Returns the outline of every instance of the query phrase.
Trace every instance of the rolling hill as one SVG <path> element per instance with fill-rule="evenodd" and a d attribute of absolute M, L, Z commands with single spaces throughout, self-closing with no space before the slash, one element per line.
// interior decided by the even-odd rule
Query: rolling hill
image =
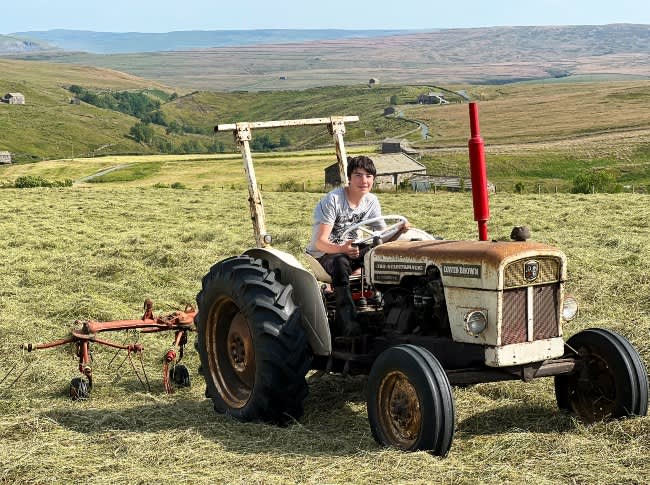
<path fill-rule="evenodd" d="M 647 79 L 650 71 L 650 25 L 613 24 L 601 26 L 542 26 L 451 29 L 369 38 L 304 41 L 298 37 L 294 42 L 259 45 L 239 45 L 209 49 L 104 55 L 52 52 L 26 54 L 22 57 L 106 67 L 189 90 L 274 90 L 303 89 L 309 87 L 366 83 L 369 78 L 377 78 L 381 83 L 398 84 L 443 84 L 454 83 L 497 84 L 525 80 L 564 78 Z"/>
<path fill-rule="evenodd" d="M 220 47 L 314 41 L 342 39 L 383 37 L 411 32 L 406 30 L 354 30 L 332 29 L 301 29 L 220 30 L 214 31 L 178 31 L 163 33 L 119 32 L 99 32 L 76 30 L 54 29 L 56 30 L 18 32 L 12 35 L 22 38 L 39 41 L 66 51 L 81 51 L 98 54 L 174 51 Z"/>

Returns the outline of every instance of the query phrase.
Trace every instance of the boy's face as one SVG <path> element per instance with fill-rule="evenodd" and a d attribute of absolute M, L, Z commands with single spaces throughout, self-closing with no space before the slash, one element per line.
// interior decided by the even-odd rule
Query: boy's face
<path fill-rule="evenodd" d="M 373 186 L 374 180 L 374 176 L 362 168 L 355 168 L 351 174 L 349 184 L 349 188 L 356 193 L 363 194 L 369 193 Z"/>

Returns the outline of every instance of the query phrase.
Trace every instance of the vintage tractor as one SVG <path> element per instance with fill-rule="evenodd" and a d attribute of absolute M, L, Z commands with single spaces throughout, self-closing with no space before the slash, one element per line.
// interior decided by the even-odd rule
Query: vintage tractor
<path fill-rule="evenodd" d="M 577 302 L 565 292 L 568 260 L 560 249 L 527 240 L 526 228 L 515 228 L 512 241 L 491 241 L 487 239 L 488 202 L 483 143 L 479 133 L 477 107 L 470 103 L 471 137 L 469 143 L 475 218 L 479 227 L 479 241 L 446 241 L 414 228 L 402 233 L 397 241 L 384 243 L 405 221 L 400 216 L 379 234 L 365 224 L 349 228 L 362 231 L 357 243 L 372 245 L 364 258 L 364 271 L 353 283 L 363 335 L 342 338 L 335 325 L 336 307 L 328 276 L 313 259 L 314 273 L 307 271 L 295 257 L 270 246 L 272 237 L 266 232 L 262 200 L 257 186 L 249 145 L 251 130 L 284 126 L 327 124 L 336 144 L 341 180 L 346 182 L 345 123 L 358 120 L 354 117 L 241 123 L 216 126 L 217 131 L 232 130 L 241 149 L 249 184 L 249 200 L 257 247 L 216 263 L 204 278 L 197 299 L 197 345 L 207 386 L 206 395 L 212 399 L 216 410 L 238 419 L 282 423 L 301 416 L 308 389 L 305 377 L 309 369 L 367 375 L 367 410 L 372 433 L 378 443 L 409 451 L 422 449 L 443 457 L 451 447 L 455 425 L 455 407 L 452 386 L 514 379 L 527 380 L 554 375 L 558 407 L 588 421 L 648 414 L 648 374 L 639 354 L 622 335 L 598 327 L 580 332 L 564 342 L 562 324 L 577 315 Z"/>

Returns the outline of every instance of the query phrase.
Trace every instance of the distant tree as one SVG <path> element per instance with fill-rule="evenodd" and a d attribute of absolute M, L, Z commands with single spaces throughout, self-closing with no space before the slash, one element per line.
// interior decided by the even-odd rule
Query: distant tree
<path fill-rule="evenodd" d="M 136 141 L 147 144 L 151 144 L 153 141 L 155 133 L 154 129 L 148 124 L 142 122 L 138 122 L 132 126 L 129 133 L 133 136 Z"/>
<path fill-rule="evenodd" d="M 75 93 L 73 94 L 79 95 L 83 93 L 84 91 L 84 90 L 81 86 L 72 84 L 69 88 L 68 88 L 70 92 Z"/>
<path fill-rule="evenodd" d="M 195 139 L 190 139 L 182 143 L 180 148 L 182 153 L 205 153 L 206 151 L 205 147 L 203 146 L 201 142 Z"/>
<path fill-rule="evenodd" d="M 583 172 L 575 177 L 573 182 L 572 193 L 590 193 L 593 191 L 603 193 L 616 193 L 622 191 L 622 186 L 616 182 L 615 174 L 609 170 L 600 169 L 598 170 L 592 170 Z"/>
<path fill-rule="evenodd" d="M 159 110 L 157 110 L 144 114 L 141 118 L 142 121 L 146 123 L 151 123 L 163 126 L 167 126 L 167 122 L 163 112 Z"/>
<path fill-rule="evenodd" d="M 398 96 L 396 95 L 392 95 L 390 98 L 390 104 L 393 105 L 397 105 L 398 103 Z"/>
<path fill-rule="evenodd" d="M 179 134 L 183 133 L 183 126 L 175 120 L 173 120 L 167 124 L 167 128 L 166 130 L 167 134 Z"/>
<path fill-rule="evenodd" d="M 279 146 L 282 147 L 287 147 L 291 145 L 291 141 L 290 140 L 286 134 L 281 134 L 279 141 Z"/>
<path fill-rule="evenodd" d="M 268 151 L 276 147 L 276 146 L 271 139 L 269 135 L 264 134 L 254 137 L 251 142 L 250 146 L 253 151 Z"/>
<path fill-rule="evenodd" d="M 523 182 L 517 182 L 514 186 L 514 192 L 520 194 L 524 193 L 525 189 L 525 186 Z"/>

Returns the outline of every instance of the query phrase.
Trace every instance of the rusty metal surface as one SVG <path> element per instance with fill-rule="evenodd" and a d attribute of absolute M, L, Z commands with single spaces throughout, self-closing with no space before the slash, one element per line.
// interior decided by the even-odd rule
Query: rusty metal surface
<path fill-rule="evenodd" d="M 432 241 L 397 241 L 384 244 L 376 248 L 374 252 L 377 256 L 398 257 L 407 256 L 411 259 L 432 259 L 477 264 L 483 263 L 497 268 L 503 260 L 509 258 L 517 256 L 523 253 L 541 251 L 562 254 L 559 249 L 542 243 L 533 242 L 489 241 L 474 241 L 434 240 Z"/>
<path fill-rule="evenodd" d="M 539 266 L 539 273 L 534 280 L 534 284 L 543 284 L 556 282 L 561 280 L 561 259 L 554 257 L 544 256 L 540 256 L 535 258 Z M 529 286 L 531 281 L 526 280 L 524 266 L 527 262 L 525 258 L 508 264 L 504 269 L 504 287 L 508 288 L 520 286 Z"/>
<path fill-rule="evenodd" d="M 70 343 L 75 344 L 79 372 L 88 379 L 88 388 L 92 387 L 93 378 L 91 360 L 90 343 L 127 351 L 129 359 L 133 353 L 141 356 L 144 349 L 141 343 L 121 344 L 104 339 L 98 338 L 98 334 L 105 332 L 129 330 L 139 330 L 144 333 L 167 331 L 176 331 L 173 346 L 168 350 L 163 358 L 163 379 L 164 387 L 167 392 L 173 391 L 168 378 L 168 369 L 170 365 L 181 360 L 183 356 L 183 349 L 187 342 L 187 332 L 193 330 L 194 318 L 197 312 L 189 305 L 185 306 L 185 311 L 178 311 L 157 317 L 153 316 L 153 303 L 148 298 L 144 304 L 144 313 L 142 319 L 136 320 L 120 320 L 104 322 L 92 321 L 75 321 L 77 327 L 72 330 L 69 337 L 39 344 L 26 343 L 22 345 L 22 349 L 29 352 L 56 347 Z"/>

